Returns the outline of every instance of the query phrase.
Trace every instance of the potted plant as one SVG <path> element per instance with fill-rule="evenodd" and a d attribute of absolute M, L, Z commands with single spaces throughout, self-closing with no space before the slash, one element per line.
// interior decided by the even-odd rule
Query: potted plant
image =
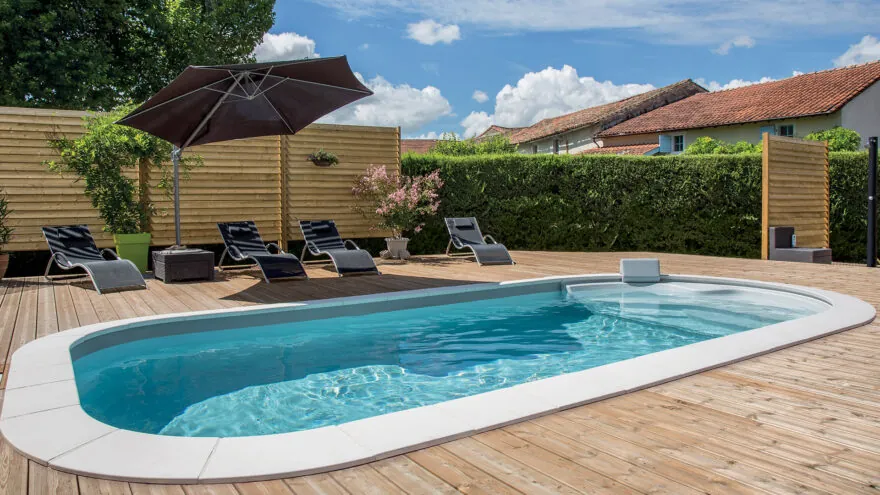
<path fill-rule="evenodd" d="M 3 252 L 3 248 L 10 240 L 13 230 L 12 228 L 7 225 L 7 218 L 13 212 L 8 209 L 8 201 L 6 195 L 0 187 L 0 279 L 2 279 L 7 271 L 9 260 L 9 254 Z"/>
<path fill-rule="evenodd" d="M 353 187 L 353 193 L 360 203 L 356 208 L 365 218 L 374 219 L 378 216 L 381 220 L 375 228 L 389 230 L 393 236 L 386 238 L 387 251 L 383 251 L 383 257 L 398 259 L 406 259 L 409 255 L 407 248 L 409 238 L 403 236 L 408 233 L 414 234 L 421 231 L 426 217 L 435 215 L 439 207 L 438 192 L 443 183 L 439 176 L 439 171 L 435 171 L 427 175 L 402 178 L 398 175 L 390 175 L 385 166 L 371 166 L 363 175 L 358 178 Z"/>
<path fill-rule="evenodd" d="M 49 136 L 49 145 L 59 153 L 59 161 L 50 160 L 44 163 L 52 170 L 61 173 L 72 173 L 85 183 L 85 193 L 105 223 L 104 231 L 112 233 L 118 256 L 131 260 L 142 272 L 146 271 L 151 235 L 148 230 L 150 216 L 155 211 L 153 205 L 146 200 L 145 184 L 140 184 L 124 174 L 124 170 L 144 166 L 157 166 L 162 172 L 158 187 L 170 193 L 168 165 L 172 149 L 172 144 L 147 133 L 114 123 L 132 109 L 126 106 L 107 114 L 95 114 L 84 117 L 85 134 L 75 140 L 53 134 Z M 188 157 L 181 161 L 185 172 L 202 161 L 199 157 Z"/>
<path fill-rule="evenodd" d="M 307 157 L 308 160 L 313 162 L 316 166 L 323 167 L 327 167 L 338 164 L 338 159 L 336 155 L 330 152 L 328 152 L 322 149 L 320 149 Z"/>

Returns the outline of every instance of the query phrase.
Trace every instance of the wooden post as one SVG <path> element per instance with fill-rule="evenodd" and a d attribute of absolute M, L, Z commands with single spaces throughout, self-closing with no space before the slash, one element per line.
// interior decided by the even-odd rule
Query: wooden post
<path fill-rule="evenodd" d="M 769 175 L 770 142 L 769 135 L 769 131 L 762 134 L 762 208 L 761 259 L 766 261 L 769 257 L 769 203 L 770 199 L 769 194 L 769 188 L 770 184 Z"/>
<path fill-rule="evenodd" d="M 290 136 L 286 135 L 279 136 L 280 155 L 279 164 L 281 191 L 281 238 L 278 245 L 288 252 L 289 230 L 289 213 L 288 198 L 289 194 L 288 179 L 289 157 L 288 147 Z"/>

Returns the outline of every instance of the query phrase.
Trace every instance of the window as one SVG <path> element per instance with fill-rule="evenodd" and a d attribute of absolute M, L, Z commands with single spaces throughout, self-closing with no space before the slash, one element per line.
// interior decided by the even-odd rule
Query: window
<path fill-rule="evenodd" d="M 532 145 L 532 154 L 538 154 L 538 148 L 537 144 L 533 144 L 535 145 Z"/>
<path fill-rule="evenodd" d="M 779 127 L 779 135 L 781 136 L 790 137 L 794 137 L 794 125 L 782 125 L 780 126 Z"/>
<path fill-rule="evenodd" d="M 553 142 L 553 153 L 555 154 L 559 154 L 560 144 L 559 140 L 557 139 L 556 138 Z"/>
<path fill-rule="evenodd" d="M 677 135 L 673 137 L 673 147 L 672 152 L 676 153 L 684 151 L 684 135 Z"/>

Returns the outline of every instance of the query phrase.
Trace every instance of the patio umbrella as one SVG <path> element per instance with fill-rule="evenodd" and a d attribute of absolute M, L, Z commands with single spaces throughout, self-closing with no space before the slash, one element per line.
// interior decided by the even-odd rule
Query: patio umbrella
<path fill-rule="evenodd" d="M 339 57 L 245 64 L 210 66 L 189 66 L 175 79 L 138 108 L 117 122 L 144 131 L 171 142 L 175 146 L 172 154 L 176 245 L 181 245 L 179 190 L 179 161 L 182 151 L 189 146 L 236 139 L 272 135 L 294 134 L 326 114 L 373 93 L 354 76 L 346 57 Z"/>

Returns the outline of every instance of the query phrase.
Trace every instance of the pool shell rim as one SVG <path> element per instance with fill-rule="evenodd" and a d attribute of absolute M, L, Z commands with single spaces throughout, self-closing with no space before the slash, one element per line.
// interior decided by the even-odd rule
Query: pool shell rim
<path fill-rule="evenodd" d="M 253 311 L 286 311 L 365 304 L 554 283 L 563 291 L 567 285 L 622 282 L 619 273 L 552 277 L 386 293 L 312 301 L 151 316 L 88 325 L 40 338 L 20 348 L 12 357 L 0 422 L 0 432 L 16 451 L 37 462 L 62 471 L 108 479 L 158 483 L 209 483 L 253 481 L 306 475 L 346 468 L 450 441 L 525 420 L 645 388 L 867 324 L 875 318 L 874 307 L 854 297 L 830 291 L 778 283 L 726 278 L 665 274 L 660 281 L 719 284 L 781 291 L 819 299 L 831 307 L 817 314 L 591 368 L 466 397 L 322 428 L 268 435 L 237 437 L 173 437 L 118 429 L 92 418 L 80 407 L 70 349 L 84 340 L 152 322 L 184 318 L 208 318 L 225 314 L 247 314 Z"/>

